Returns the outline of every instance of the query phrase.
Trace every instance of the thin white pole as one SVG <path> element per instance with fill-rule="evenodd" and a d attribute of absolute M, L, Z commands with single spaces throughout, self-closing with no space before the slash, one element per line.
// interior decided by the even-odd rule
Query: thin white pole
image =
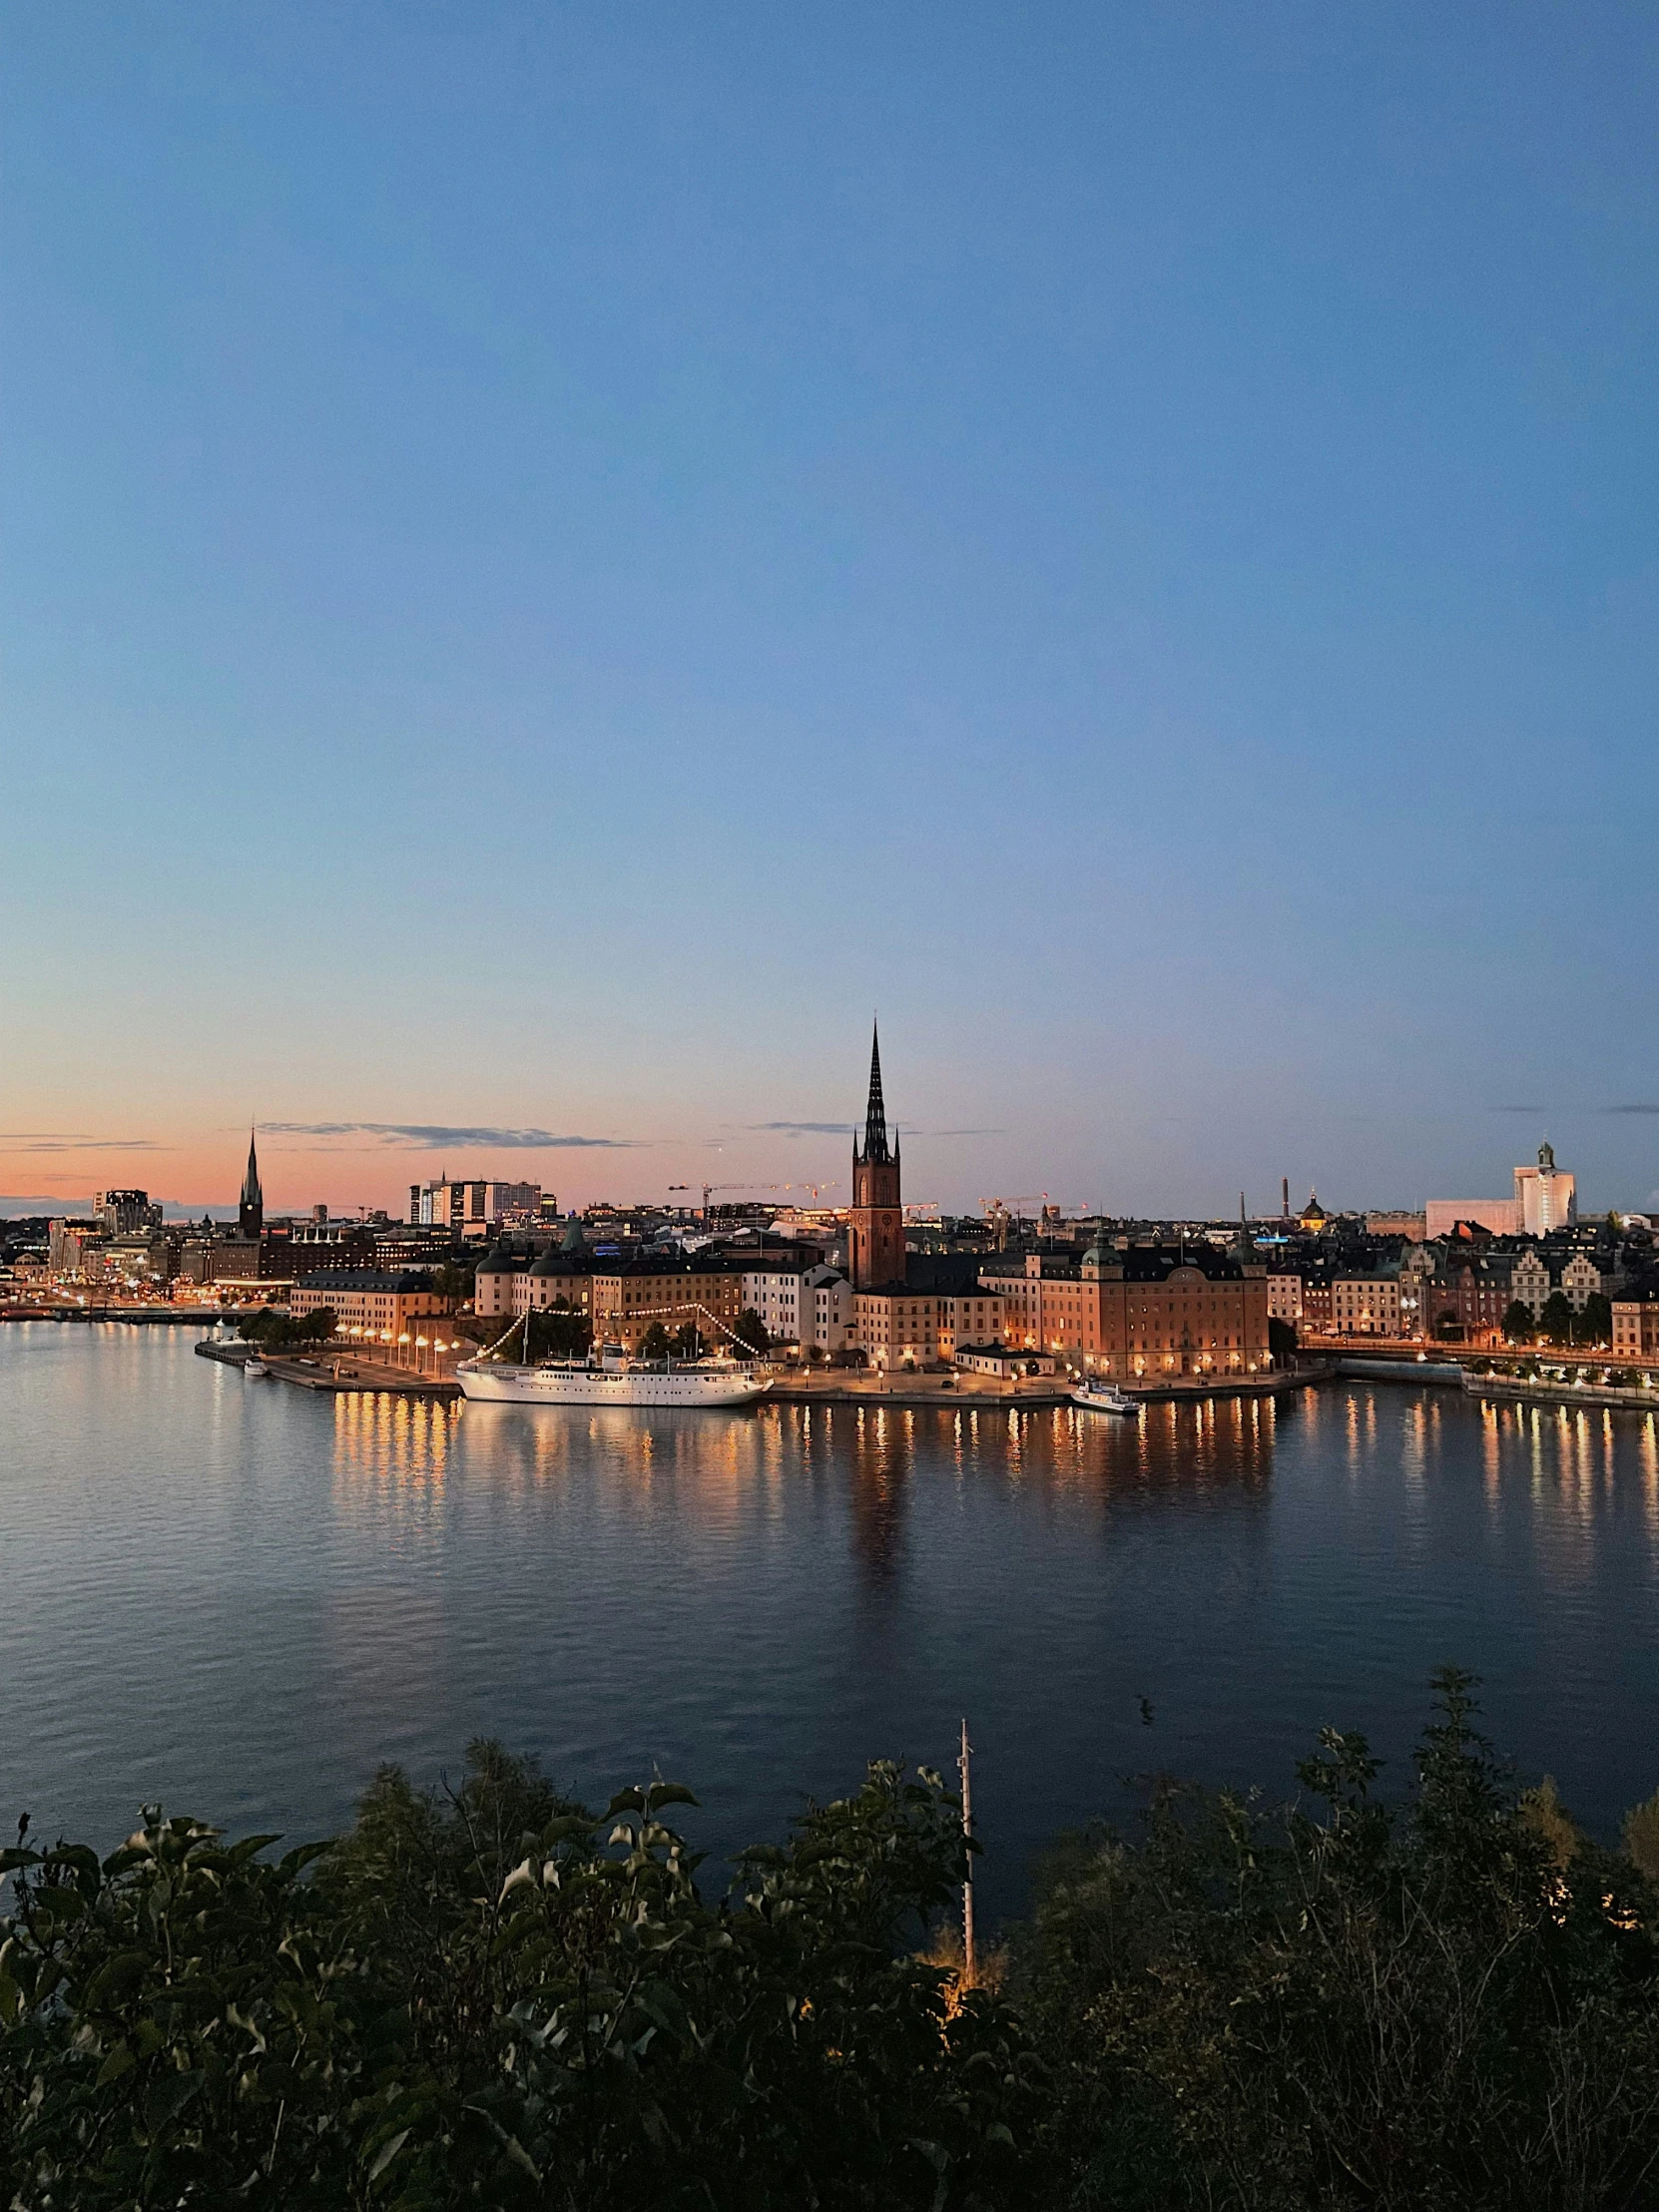
<path fill-rule="evenodd" d="M 976 1982 L 976 1966 L 972 1860 L 970 1854 L 966 1860 L 963 1887 L 963 1987 L 973 1987 Z M 962 1821 L 964 1840 L 972 1835 L 970 1764 L 971 1749 L 965 1716 L 961 1724 L 961 1748 L 958 1762 L 961 1784 Z"/>

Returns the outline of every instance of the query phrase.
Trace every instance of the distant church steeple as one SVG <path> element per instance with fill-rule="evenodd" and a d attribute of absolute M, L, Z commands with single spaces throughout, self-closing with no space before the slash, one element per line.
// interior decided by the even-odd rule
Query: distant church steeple
<path fill-rule="evenodd" d="M 263 1232 L 263 1196 L 258 1167 L 255 1131 L 251 1126 L 250 1149 L 246 1174 L 239 1204 L 239 1228 L 244 1237 L 258 1238 Z"/>
<path fill-rule="evenodd" d="M 905 1276 L 905 1252 L 901 1204 L 899 1147 L 895 1135 L 890 1143 L 884 1107 L 879 1058 L 878 1033 L 872 1029 L 872 1048 L 862 1152 L 854 1140 L 852 1167 L 852 1204 L 849 1223 L 848 1276 L 855 1291 L 902 1283 Z"/>
<path fill-rule="evenodd" d="M 864 1138 L 863 1159 L 865 1163 L 898 1163 L 898 1148 L 895 1136 L 889 1152 L 888 1131 L 885 1114 L 879 1058 L 878 1027 L 872 1024 L 872 1047 Z"/>

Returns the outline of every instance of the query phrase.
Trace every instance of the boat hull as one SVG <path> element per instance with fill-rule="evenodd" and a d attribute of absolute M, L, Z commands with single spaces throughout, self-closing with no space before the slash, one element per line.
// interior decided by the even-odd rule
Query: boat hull
<path fill-rule="evenodd" d="M 1140 1403 L 1120 1393 L 1092 1391 L 1082 1385 L 1070 1392 L 1073 1402 L 1092 1411 L 1117 1415 L 1121 1417 L 1138 1417 L 1142 1409 Z"/>
<path fill-rule="evenodd" d="M 635 1370 L 610 1371 L 575 1367 L 525 1367 L 503 1362 L 464 1363 L 454 1372 L 467 1400 L 542 1405 L 727 1408 L 748 1405 L 763 1395 L 770 1383 L 743 1371 Z"/>

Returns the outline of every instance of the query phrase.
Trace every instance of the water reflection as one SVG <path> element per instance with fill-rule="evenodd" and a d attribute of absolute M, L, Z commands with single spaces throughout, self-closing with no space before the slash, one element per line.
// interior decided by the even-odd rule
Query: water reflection
<path fill-rule="evenodd" d="M 1211 1779 L 1285 1781 L 1322 1722 L 1364 1727 L 1396 1768 L 1417 1725 L 1429 1666 L 1453 1657 L 1485 1674 L 1489 1731 L 1530 1772 L 1552 1770 L 1578 1816 L 1605 1831 L 1659 1780 L 1648 1750 L 1659 1709 L 1659 1418 L 1473 1401 L 1443 1390 L 1344 1385 L 1287 1399 L 1152 1404 L 1133 1422 L 1061 1407 L 767 1405 L 746 1414 L 463 1406 L 263 1386 L 133 1331 L 0 1332 L 0 1781 L 46 1825 L 124 1834 L 143 1794 L 156 1792 L 260 1826 L 314 1834 L 335 1824 L 382 1756 L 434 1777 L 480 1731 L 539 1752 L 555 1775 L 599 1793 L 659 1762 L 700 1786 L 711 1845 L 775 1832 L 804 1790 L 838 1791 L 872 1752 L 947 1759 L 960 1713 L 972 1716 L 995 1855 L 985 1880 L 1013 1898 L 1029 1851 L 1058 1826 L 1113 1807 L 1120 1775 L 1151 1763 Z M 1148 1737 L 1136 1701 L 1144 1692 L 1159 1717 Z"/>

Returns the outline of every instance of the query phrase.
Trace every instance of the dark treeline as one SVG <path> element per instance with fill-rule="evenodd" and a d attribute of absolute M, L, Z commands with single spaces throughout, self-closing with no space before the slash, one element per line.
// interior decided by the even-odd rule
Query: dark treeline
<path fill-rule="evenodd" d="M 266 1307 L 254 1310 L 242 1316 L 238 1324 L 238 1333 L 242 1339 L 269 1351 L 323 1344 L 332 1338 L 337 1325 L 335 1313 L 331 1308 L 321 1308 L 296 1319 L 275 1308 Z"/>
<path fill-rule="evenodd" d="M 1518 1794 L 1474 1726 L 1467 1677 L 1444 1674 L 1404 1801 L 1384 1802 L 1364 1740 L 1328 1732 L 1289 1807 L 1160 1783 L 1135 1843 L 1105 1831 L 1065 1839 L 1040 1872 L 1033 1909 L 973 1990 L 942 1959 L 964 1862 L 958 1806 L 935 1775 L 876 1764 L 855 1796 L 807 1813 L 784 1845 L 746 1852 L 724 1897 L 702 1895 L 698 1860 L 668 1823 L 684 1790 L 624 1791 L 598 1819 L 492 1744 L 474 1745 L 457 1788 L 426 1794 L 384 1769 L 344 1839 L 286 1854 L 157 1813 L 111 1858 L 76 1845 L 3 1854 L 14 1888 L 0 1951 L 0 2202 L 24 2212 L 185 2205 L 279 2207 L 1633 2207 L 1654 2203 L 1659 2172 L 1659 1800 L 1633 1814 L 1617 1854 L 1582 1838 L 1549 1787 Z"/>

